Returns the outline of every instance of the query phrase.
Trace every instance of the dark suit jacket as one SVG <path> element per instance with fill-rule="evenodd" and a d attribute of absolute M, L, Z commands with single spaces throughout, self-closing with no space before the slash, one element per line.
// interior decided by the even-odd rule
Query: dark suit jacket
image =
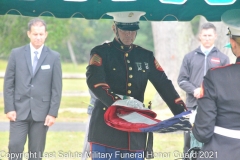
<path fill-rule="evenodd" d="M 17 115 L 17 120 L 22 120 L 26 119 L 30 111 L 31 111 L 32 116 L 35 121 L 44 121 L 47 115 L 57 117 L 60 104 L 62 88 L 62 74 L 60 58 L 60 54 L 44 46 L 41 54 L 37 64 L 35 73 L 33 73 L 31 60 L 30 45 L 27 45 L 13 49 L 10 56 L 4 79 L 4 97 L 5 113 L 12 111 L 16 111 Z"/>

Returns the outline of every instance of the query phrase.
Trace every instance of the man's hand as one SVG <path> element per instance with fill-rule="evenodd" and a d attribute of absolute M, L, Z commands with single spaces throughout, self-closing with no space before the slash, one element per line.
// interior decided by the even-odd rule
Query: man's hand
<path fill-rule="evenodd" d="M 16 119 L 16 111 L 11 111 L 6 114 L 7 118 L 11 121 L 15 121 Z"/>
<path fill-rule="evenodd" d="M 199 97 L 200 99 L 200 94 L 201 88 L 196 88 L 194 91 L 194 97 L 198 99 Z"/>
<path fill-rule="evenodd" d="M 47 114 L 44 125 L 49 127 L 53 125 L 55 122 L 55 120 L 56 118 L 52 116 L 48 115 Z"/>

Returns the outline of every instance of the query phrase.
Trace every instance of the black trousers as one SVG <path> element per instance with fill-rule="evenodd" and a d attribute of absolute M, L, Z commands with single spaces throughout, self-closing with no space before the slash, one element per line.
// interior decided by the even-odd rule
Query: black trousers
<path fill-rule="evenodd" d="M 185 131 L 184 134 L 184 143 L 183 152 L 186 153 L 187 153 L 190 148 L 191 140 L 190 131 Z M 196 110 L 197 108 L 197 106 L 195 106 L 191 108 L 188 108 L 188 110 Z"/>
<path fill-rule="evenodd" d="M 10 121 L 10 128 L 9 145 L 8 147 L 9 151 L 9 155 L 11 155 L 8 160 L 22 160 L 24 156 L 26 159 L 30 160 L 41 160 L 42 154 L 44 150 L 45 146 L 47 130 L 48 130 L 48 126 L 44 126 L 44 122 L 37 122 L 33 120 L 31 113 L 30 112 L 26 120 L 22 120 Z M 24 152 L 23 154 L 25 144 L 27 139 L 28 136 L 28 153 Z"/>
<path fill-rule="evenodd" d="M 191 137 L 190 136 L 190 131 L 185 131 L 184 134 L 184 143 L 183 152 L 186 153 L 187 153 L 190 148 Z"/>

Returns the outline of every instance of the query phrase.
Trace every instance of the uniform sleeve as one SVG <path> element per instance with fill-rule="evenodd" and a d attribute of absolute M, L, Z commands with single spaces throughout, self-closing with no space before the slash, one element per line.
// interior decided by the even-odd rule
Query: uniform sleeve
<path fill-rule="evenodd" d="M 102 54 L 98 53 L 96 50 L 92 50 L 90 59 L 89 64 L 87 67 L 86 78 L 87 76 L 87 84 L 89 88 L 98 99 L 104 104 L 108 107 L 112 105 L 115 101 L 121 99 L 121 98 L 116 95 L 111 89 L 109 85 L 106 83 L 106 79 L 105 76 L 106 76 L 104 68 L 104 63 L 108 63 L 106 62 L 104 62 L 104 58 Z"/>
<path fill-rule="evenodd" d="M 149 78 L 150 81 L 154 86 L 162 98 L 168 106 L 174 115 L 176 115 L 184 111 L 185 107 L 185 105 L 184 103 L 179 96 L 174 87 L 171 80 L 168 79 L 165 73 L 160 65 L 154 57 L 152 55 L 152 59 L 151 57 L 153 63 L 149 64 L 151 65 L 151 68 Z"/>
<path fill-rule="evenodd" d="M 90 103 L 89 107 L 93 107 L 96 99 L 98 99 L 96 97 L 90 89 L 89 88 L 90 99 Z"/>
<path fill-rule="evenodd" d="M 192 130 L 192 131 L 194 135 L 197 140 L 203 143 L 207 143 L 211 138 L 214 133 L 214 128 L 216 120 L 217 111 L 216 100 L 216 96 L 217 92 L 214 86 L 214 77 L 212 74 L 211 70 L 210 70 L 204 78 L 204 80 L 202 86 L 202 91 L 201 98 L 199 98 L 197 102 L 198 106 L 197 113 L 195 120 L 194 126 Z"/>
<path fill-rule="evenodd" d="M 15 76 L 15 57 L 13 51 L 12 52 L 10 55 L 8 63 L 5 74 L 4 79 L 4 108 L 5 114 L 11 111 L 15 111 L 14 102 L 14 92 Z"/>
<path fill-rule="evenodd" d="M 185 92 L 189 94 L 193 94 L 195 89 L 197 88 L 189 81 L 190 77 L 190 71 L 188 62 L 188 58 L 189 57 L 185 56 L 182 63 L 179 74 L 177 82 L 178 82 L 179 87 L 185 91 Z"/>
<path fill-rule="evenodd" d="M 230 61 L 228 56 L 225 56 L 224 61 L 223 59 L 223 64 L 222 65 L 224 66 L 230 64 Z"/>

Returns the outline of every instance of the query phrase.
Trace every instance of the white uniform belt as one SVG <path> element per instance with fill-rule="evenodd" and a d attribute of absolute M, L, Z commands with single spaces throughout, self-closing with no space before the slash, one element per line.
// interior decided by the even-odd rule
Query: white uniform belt
<path fill-rule="evenodd" d="M 214 133 L 224 136 L 237 139 L 240 139 L 240 130 L 234 130 L 221 127 L 217 126 L 215 126 L 214 131 Z"/>
<path fill-rule="evenodd" d="M 115 94 L 118 96 L 122 99 L 134 99 L 134 98 L 130 96 Z"/>

